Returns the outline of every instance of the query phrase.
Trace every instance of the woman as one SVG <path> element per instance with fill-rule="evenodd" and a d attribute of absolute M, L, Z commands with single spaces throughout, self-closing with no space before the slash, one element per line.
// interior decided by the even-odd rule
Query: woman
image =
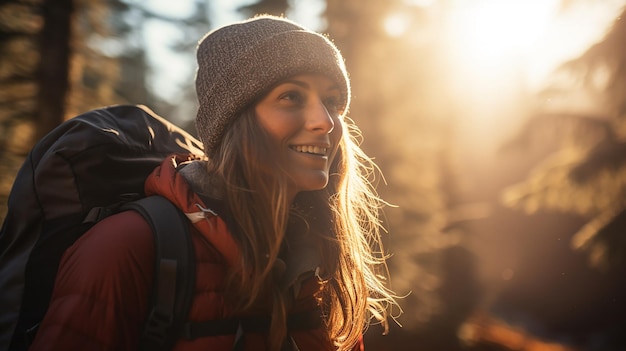
<path fill-rule="evenodd" d="M 355 129 L 344 117 L 350 101 L 350 86 L 341 55 L 328 39 L 281 17 L 263 16 L 217 29 L 201 39 L 197 50 L 198 66 L 196 84 L 199 106 L 196 122 L 208 161 L 176 156 L 167 159 L 146 179 L 146 193 L 163 195 L 189 216 L 196 257 L 196 288 L 189 319 L 196 322 L 255 316 L 269 316 L 267 329 L 176 341 L 174 350 L 346 350 L 362 348 L 361 334 L 372 316 L 386 324 L 388 307 L 395 301 L 379 277 L 386 272 L 380 250 L 378 213 L 381 203 L 365 178 L 373 166 L 351 138 Z M 60 267 L 50 307 L 31 349 L 136 350 L 145 320 L 153 272 L 154 249 L 149 226 L 140 215 L 129 210 L 102 220 L 66 251 Z M 323 317 L 321 322 L 305 328 L 291 328 L 290 316 L 306 312 Z"/>

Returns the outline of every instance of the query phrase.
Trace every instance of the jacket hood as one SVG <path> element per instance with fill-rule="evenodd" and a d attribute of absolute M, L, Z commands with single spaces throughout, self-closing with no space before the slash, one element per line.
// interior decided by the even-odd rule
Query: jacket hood
<path fill-rule="evenodd" d="M 192 161 L 188 156 L 176 155 L 166 158 L 147 178 L 145 184 L 145 195 L 159 195 L 164 197 L 181 209 L 190 220 L 194 226 L 209 243 L 218 250 L 230 266 L 238 266 L 242 264 L 240 250 L 224 220 L 218 216 L 216 210 L 211 208 L 193 189 L 188 181 L 178 169 L 181 164 Z"/>

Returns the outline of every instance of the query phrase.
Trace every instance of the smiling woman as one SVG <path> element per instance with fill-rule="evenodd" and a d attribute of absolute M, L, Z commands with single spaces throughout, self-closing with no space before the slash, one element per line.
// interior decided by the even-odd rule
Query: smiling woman
<path fill-rule="evenodd" d="M 271 159 L 276 160 L 275 167 L 285 173 L 291 186 L 288 197 L 292 200 L 299 191 L 310 191 L 322 189 L 328 184 L 330 167 L 336 155 L 343 130 L 338 103 L 340 99 L 340 92 L 333 81 L 322 75 L 299 75 L 285 81 L 274 88 L 255 106 L 254 114 L 259 124 L 266 132 L 274 148 Z"/>
<path fill-rule="evenodd" d="M 193 242 L 197 272 L 192 304 L 184 330 L 175 335 L 173 350 L 294 350 L 308 351 L 362 350 L 362 334 L 372 317 L 386 326 L 390 307 L 396 306 L 394 297 L 387 285 L 385 255 L 381 242 L 379 212 L 383 204 L 367 177 L 375 166 L 355 142 L 357 128 L 344 116 L 351 101 L 350 83 L 341 53 L 328 38 L 281 17 L 261 16 L 212 30 L 200 40 L 197 50 L 196 90 L 199 106 L 195 121 L 207 158 L 171 154 L 145 180 L 145 195 L 161 195 L 185 213 Z M 49 311 L 40 327 L 31 350 L 97 349 L 102 350 L 136 350 L 143 340 L 139 329 L 146 321 L 149 291 L 153 277 L 153 233 L 144 218 L 127 210 L 108 217 L 91 228 L 66 253 L 60 265 Z M 115 245 L 102 245 L 116 232 Z M 221 325 L 216 331 L 205 325 Z"/>

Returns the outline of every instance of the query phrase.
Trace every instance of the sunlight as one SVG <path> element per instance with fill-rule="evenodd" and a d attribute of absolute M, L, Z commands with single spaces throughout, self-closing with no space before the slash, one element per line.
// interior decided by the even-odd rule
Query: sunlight
<path fill-rule="evenodd" d="M 407 14 L 403 13 L 395 13 L 386 17 L 383 24 L 384 28 L 388 35 L 392 37 L 398 37 L 405 33 L 409 27 L 411 19 Z"/>
<path fill-rule="evenodd" d="M 472 146 L 490 150 L 517 127 L 524 116 L 525 102 L 524 97 L 539 91 L 544 87 L 548 77 L 560 64 L 579 55 L 602 36 L 626 0 L 608 0 L 602 4 L 595 2 L 573 2 L 564 7 L 561 0 L 449 0 L 447 8 L 441 8 L 444 52 L 451 96 L 467 117 L 458 122 L 458 127 L 465 131 L 465 142 Z"/>
<path fill-rule="evenodd" d="M 556 9 L 557 1 L 553 0 L 536 1 L 502 0 L 491 0 L 479 2 L 466 2 L 463 6 L 459 3 L 456 11 L 452 14 L 450 31 L 453 36 L 453 43 L 456 47 L 455 51 L 462 55 L 464 61 L 483 67 L 487 67 L 528 54 L 545 29 Z"/>
<path fill-rule="evenodd" d="M 404 3 L 415 6 L 422 7 L 427 7 L 432 6 L 435 2 L 435 0 L 404 0 Z"/>
<path fill-rule="evenodd" d="M 463 109 L 466 118 L 459 121 L 457 127 L 466 131 L 462 141 L 473 147 L 490 150 L 512 131 L 520 121 L 522 108 L 519 100 L 527 78 L 529 57 L 545 57 L 553 55 L 549 47 L 540 52 L 535 49 L 556 16 L 559 0 L 481 0 L 467 1 L 457 0 L 451 2 L 444 19 L 445 43 L 450 87 L 453 98 Z"/>
<path fill-rule="evenodd" d="M 460 75 L 478 76 L 482 79 L 496 77 L 503 73 L 510 74 L 516 69 L 523 84 L 532 89 L 538 88 L 549 73 L 565 60 L 578 56 L 594 42 L 600 39 L 613 20 L 615 15 L 626 2 L 622 0 L 608 0 L 603 3 L 573 3 L 564 8 L 561 0 L 483 0 L 467 1 L 457 0 L 451 2 L 450 12 L 446 17 L 446 44 L 451 64 Z"/>

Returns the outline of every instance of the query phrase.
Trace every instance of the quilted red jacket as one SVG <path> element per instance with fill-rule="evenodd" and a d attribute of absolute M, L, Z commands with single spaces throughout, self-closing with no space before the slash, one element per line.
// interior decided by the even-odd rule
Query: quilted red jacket
<path fill-rule="evenodd" d="M 141 215 L 131 211 L 127 211 L 108 217 L 95 226 L 69 248 L 64 255 L 60 265 L 49 309 L 30 350 L 136 350 L 147 313 L 148 302 L 152 287 L 154 252 L 153 237 L 150 228 Z M 240 264 L 240 252 L 225 222 L 221 217 L 209 214 L 203 219 L 198 214 L 198 206 L 207 207 L 176 168 L 176 160 L 168 159 L 150 175 L 146 182 L 146 194 L 159 194 L 167 198 L 193 218 L 191 228 L 197 263 L 195 293 L 188 319 L 196 322 L 229 318 L 234 316 L 224 300 L 224 279 L 227 271 Z M 179 339 L 173 350 L 185 351 L 232 350 L 235 335 L 200 337 L 193 340 Z M 290 334 L 301 351 L 335 350 L 322 329 L 302 331 L 295 331 Z M 316 305 L 313 295 L 319 287 L 314 277 L 307 280 L 301 289 L 291 313 L 315 309 Z M 245 350 L 266 350 L 264 334 L 245 334 Z M 362 344 L 358 344 L 354 350 L 362 350 Z"/>

